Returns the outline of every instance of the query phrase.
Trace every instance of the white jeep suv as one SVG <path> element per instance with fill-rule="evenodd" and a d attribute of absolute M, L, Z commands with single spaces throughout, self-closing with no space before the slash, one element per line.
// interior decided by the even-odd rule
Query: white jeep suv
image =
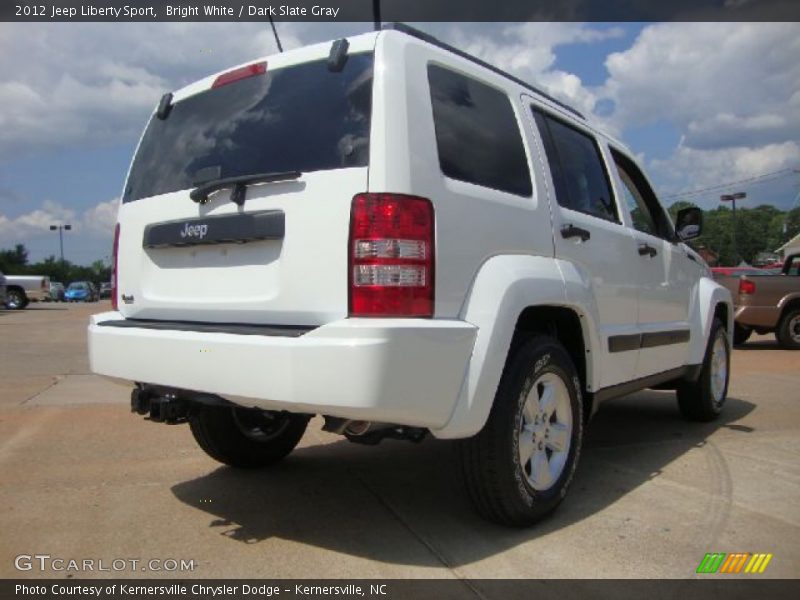
<path fill-rule="evenodd" d="M 324 415 L 326 429 L 369 444 L 387 437 L 418 440 L 427 434 L 460 441 L 464 480 L 478 511 L 491 520 L 520 525 L 536 522 L 563 499 L 576 468 L 585 424 L 603 400 L 653 386 L 676 388 L 679 408 L 688 418 L 706 420 L 718 416 L 727 395 L 732 309 L 729 291 L 714 282 L 700 257 L 683 242 L 700 232 L 699 210 L 683 210 L 675 228 L 630 152 L 571 108 L 492 66 L 404 26 L 392 28 L 274 55 L 204 79 L 163 97 L 143 134 L 125 184 L 115 238 L 113 311 L 93 316 L 89 328 L 89 355 L 94 372 L 135 382 L 131 408 L 155 421 L 188 422 L 198 443 L 212 458 L 237 467 L 262 467 L 283 458 L 298 444 L 311 415 Z"/>

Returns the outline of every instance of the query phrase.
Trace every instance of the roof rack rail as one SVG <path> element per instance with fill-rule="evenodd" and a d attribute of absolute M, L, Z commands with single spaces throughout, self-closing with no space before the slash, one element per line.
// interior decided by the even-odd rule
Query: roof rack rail
<path fill-rule="evenodd" d="M 477 64 L 512 81 L 545 98 L 554 104 L 575 115 L 584 120 L 585 116 L 575 108 L 557 99 L 538 88 L 478 58 L 447 44 L 428 34 L 403 23 L 392 22 L 383 24 L 382 30 L 395 30 L 409 35 L 448 51 Z"/>

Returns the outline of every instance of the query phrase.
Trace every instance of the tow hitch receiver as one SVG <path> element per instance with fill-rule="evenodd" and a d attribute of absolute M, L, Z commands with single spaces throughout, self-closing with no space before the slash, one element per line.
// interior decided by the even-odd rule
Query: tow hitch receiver
<path fill-rule="evenodd" d="M 136 387 L 131 394 L 131 411 L 141 415 L 147 415 L 152 422 L 163 422 L 169 424 L 178 424 L 188 421 L 189 403 L 185 400 L 173 394 L 157 394 L 150 390 Z"/>

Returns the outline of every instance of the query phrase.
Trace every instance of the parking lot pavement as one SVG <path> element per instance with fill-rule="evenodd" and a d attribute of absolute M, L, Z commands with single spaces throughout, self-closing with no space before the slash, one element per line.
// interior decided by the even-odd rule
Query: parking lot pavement
<path fill-rule="evenodd" d="M 85 305 L 33 305 L 23 312 L 0 311 L 0 546 L 0 577 L 65 576 L 65 572 L 16 571 L 15 556 L 36 553 L 67 559 L 104 561 L 107 568 L 114 559 L 193 559 L 194 570 L 176 573 L 181 577 L 398 577 L 482 578 L 487 577 L 692 577 L 706 552 L 761 552 L 774 554 L 763 577 L 797 577 L 800 572 L 800 353 L 779 350 L 771 337 L 760 337 L 734 352 L 730 396 L 723 418 L 711 425 L 682 422 L 672 392 L 644 392 L 606 404 L 591 424 L 577 476 L 567 500 L 553 517 L 531 530 L 513 530 L 485 523 L 472 512 L 454 471 L 453 444 L 430 439 L 418 445 L 390 440 L 377 447 L 357 446 L 320 430 L 317 418 L 296 451 L 279 466 L 260 472 L 241 472 L 217 465 L 196 447 L 187 426 L 154 425 L 128 412 L 129 388 L 89 374 L 85 330 L 88 314 L 108 309 L 108 302 Z M 176 576 L 175 572 L 131 570 L 129 561 L 124 571 L 82 572 L 72 576 Z"/>

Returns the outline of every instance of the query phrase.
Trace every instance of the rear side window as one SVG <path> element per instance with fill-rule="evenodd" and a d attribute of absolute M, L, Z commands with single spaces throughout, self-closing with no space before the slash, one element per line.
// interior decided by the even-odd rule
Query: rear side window
<path fill-rule="evenodd" d="M 267 73 L 203 92 L 176 103 L 165 120 L 153 117 L 146 130 L 131 169 L 123 199 L 124 202 L 194 187 L 203 178 L 198 171 L 217 173 L 220 178 L 289 171 L 307 172 L 368 165 L 372 93 L 373 54 L 350 55 L 341 72 L 331 72 L 323 60 L 272 70 L 267 66 Z"/>
<path fill-rule="evenodd" d="M 551 170 L 558 204 L 567 208 L 608 220 L 620 222 L 612 195 L 608 177 L 601 158 L 599 147 L 592 137 L 539 110 L 534 108 L 534 117 L 541 135 Z"/>
<path fill-rule="evenodd" d="M 447 177 L 522 196 L 531 196 L 532 187 L 529 169 L 518 124 L 514 114 L 510 98 L 503 92 L 475 80 L 436 65 L 428 65 L 428 75 L 432 104 L 436 141 L 441 171 Z"/>

